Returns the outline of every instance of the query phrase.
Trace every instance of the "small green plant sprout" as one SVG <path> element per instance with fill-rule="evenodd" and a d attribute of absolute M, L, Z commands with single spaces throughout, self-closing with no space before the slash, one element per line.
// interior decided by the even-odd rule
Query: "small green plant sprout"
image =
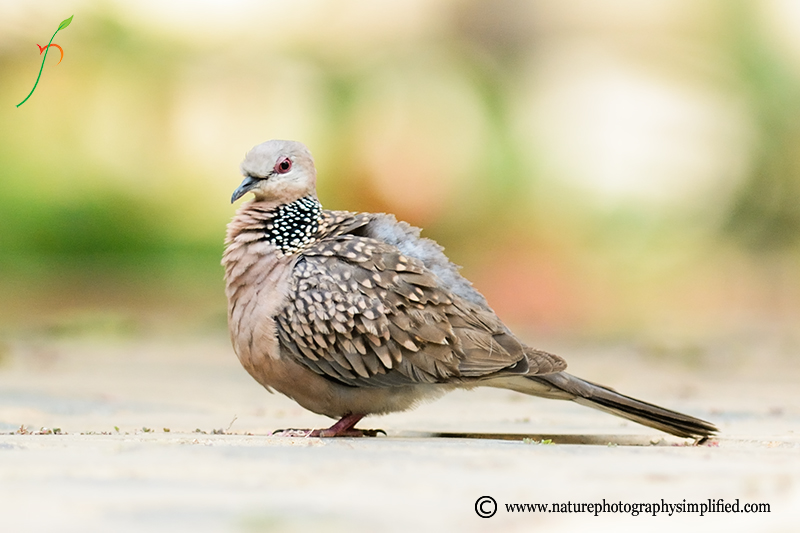
<path fill-rule="evenodd" d="M 555 443 L 550 439 L 543 439 L 540 441 L 530 438 L 524 438 L 522 442 L 525 444 L 549 445 L 553 445 Z"/>

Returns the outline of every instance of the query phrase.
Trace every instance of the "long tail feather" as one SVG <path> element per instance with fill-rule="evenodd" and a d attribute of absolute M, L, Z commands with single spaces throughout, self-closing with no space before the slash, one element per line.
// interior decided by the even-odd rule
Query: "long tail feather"
<path fill-rule="evenodd" d="M 533 376 L 520 376 L 498 380 L 497 386 L 528 394 L 550 398 L 572 400 L 579 404 L 601 410 L 680 437 L 693 438 L 709 437 L 718 431 L 713 424 L 695 417 L 626 396 L 606 387 L 583 380 L 564 372 L 558 372 L 553 374 Z"/>

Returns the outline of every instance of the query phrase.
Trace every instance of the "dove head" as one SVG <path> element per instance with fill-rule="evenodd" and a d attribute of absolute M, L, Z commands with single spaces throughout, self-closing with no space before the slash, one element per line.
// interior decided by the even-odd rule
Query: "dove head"
<path fill-rule="evenodd" d="M 315 196 L 316 172 L 312 156 L 307 148 L 300 142 L 280 140 L 270 140 L 254 147 L 246 155 L 240 166 L 244 179 L 231 197 L 231 204 L 248 192 L 253 192 L 256 201 L 265 201 L 279 205 L 292 202 L 310 195 Z"/>

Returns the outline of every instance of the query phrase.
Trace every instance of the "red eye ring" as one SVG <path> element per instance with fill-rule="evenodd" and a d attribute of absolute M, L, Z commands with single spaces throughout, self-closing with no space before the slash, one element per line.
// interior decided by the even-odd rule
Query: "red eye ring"
<path fill-rule="evenodd" d="M 292 163 L 291 159 L 287 157 L 280 158 L 274 167 L 274 171 L 279 174 L 284 174 L 288 172 L 292 167 Z"/>

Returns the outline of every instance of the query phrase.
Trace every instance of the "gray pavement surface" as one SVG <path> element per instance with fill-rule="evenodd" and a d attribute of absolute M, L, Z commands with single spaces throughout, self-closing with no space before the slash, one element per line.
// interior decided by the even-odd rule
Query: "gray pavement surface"
<path fill-rule="evenodd" d="M 243 371 L 223 335 L 201 338 L 17 340 L 0 345 L 0 531 L 155 531 L 230 532 L 293 531 L 581 531 L 669 531 L 792 532 L 800 529 L 800 398 L 795 348 L 763 343 L 755 351 L 726 348 L 700 359 L 643 356 L 637 348 L 615 346 L 547 347 L 567 357 L 571 372 L 641 398 L 710 419 L 721 427 L 721 436 L 700 446 L 580 406 L 487 389 L 455 393 L 411 411 L 365 420 L 360 426 L 382 428 L 388 435 L 370 439 L 270 438 L 272 429 L 328 426 L 332 421 L 307 412 L 282 396 L 267 393 Z M 600 513 L 509 512 L 506 503 L 683 503 L 734 502 L 770 504 L 770 513 L 727 513 Z M 493 518 L 479 518 L 474 507 L 480 496 L 493 496 L 499 507 Z"/>

